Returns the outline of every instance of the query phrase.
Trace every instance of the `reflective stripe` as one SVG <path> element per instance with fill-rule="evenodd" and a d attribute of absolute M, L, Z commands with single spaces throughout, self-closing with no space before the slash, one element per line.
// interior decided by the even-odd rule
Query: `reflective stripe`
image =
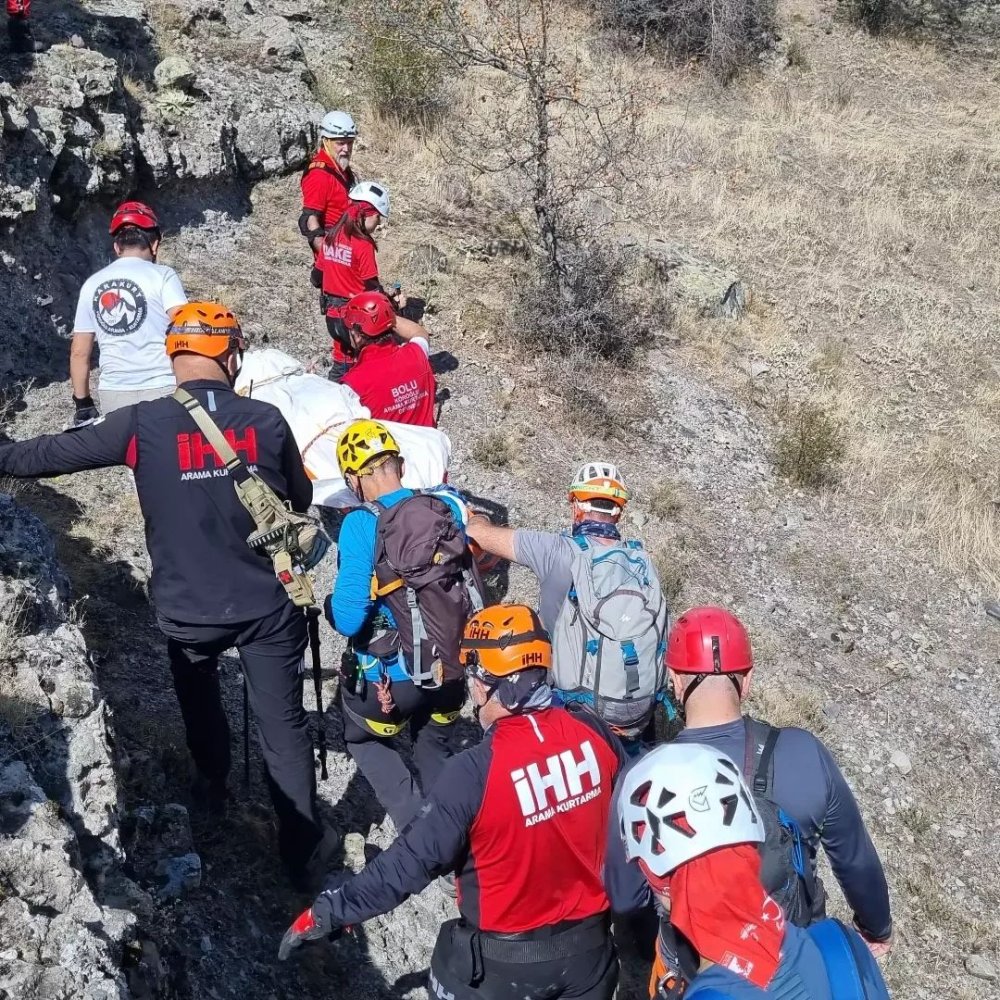
<path fill-rule="evenodd" d="M 460 714 L 460 710 L 456 710 L 456 711 L 444 713 L 431 713 L 430 717 L 432 721 L 440 725 L 446 725 L 454 723 Z"/>
<path fill-rule="evenodd" d="M 376 735 L 383 737 L 389 737 L 397 735 L 406 725 L 408 720 L 404 720 L 402 723 L 398 724 L 377 722 L 370 719 L 364 718 L 363 721 Z"/>

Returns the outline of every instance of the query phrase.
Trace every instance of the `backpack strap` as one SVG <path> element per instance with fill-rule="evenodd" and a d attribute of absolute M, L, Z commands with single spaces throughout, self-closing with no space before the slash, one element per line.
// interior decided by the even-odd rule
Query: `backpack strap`
<path fill-rule="evenodd" d="M 627 640 L 620 643 L 626 678 L 626 693 L 631 694 L 640 689 L 639 664 L 639 657 L 633 641 Z"/>
<path fill-rule="evenodd" d="M 744 715 L 745 739 L 744 768 L 744 777 L 751 786 L 754 794 L 769 798 L 773 782 L 773 754 L 781 730 L 766 723 Z"/>
<path fill-rule="evenodd" d="M 807 932 L 820 952 L 829 982 L 838 1000 L 868 1000 L 868 994 L 861 976 L 857 958 L 850 936 L 851 932 L 836 919 L 829 918 L 817 922 L 808 928 Z"/>
<path fill-rule="evenodd" d="M 180 386 L 173 392 L 173 397 L 185 408 L 224 463 L 231 475 L 241 470 L 250 476 L 250 470 L 228 442 L 223 433 L 197 399 Z"/>

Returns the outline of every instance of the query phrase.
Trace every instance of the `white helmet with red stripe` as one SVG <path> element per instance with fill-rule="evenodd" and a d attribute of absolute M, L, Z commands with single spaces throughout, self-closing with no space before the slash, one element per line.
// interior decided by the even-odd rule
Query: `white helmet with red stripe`
<path fill-rule="evenodd" d="M 637 859 L 650 875 L 661 878 L 688 861 L 724 846 L 764 842 L 764 824 L 737 765 L 725 754 L 701 743 L 674 743 L 659 745 L 639 760 L 625 775 L 616 802 L 621 834 L 629 860 Z"/>

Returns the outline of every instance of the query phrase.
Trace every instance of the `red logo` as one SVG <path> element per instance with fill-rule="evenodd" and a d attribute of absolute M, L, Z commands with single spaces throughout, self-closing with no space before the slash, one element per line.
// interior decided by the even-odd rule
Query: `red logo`
<path fill-rule="evenodd" d="M 206 468 L 206 460 L 210 459 L 212 468 L 223 469 L 225 464 L 210 443 L 204 439 L 200 432 L 177 434 L 177 442 L 178 464 L 181 471 L 201 470 Z M 228 429 L 223 432 L 228 443 L 238 455 L 242 455 L 247 464 L 257 464 L 257 446 L 255 428 L 249 427 L 240 439 L 234 430 Z"/>

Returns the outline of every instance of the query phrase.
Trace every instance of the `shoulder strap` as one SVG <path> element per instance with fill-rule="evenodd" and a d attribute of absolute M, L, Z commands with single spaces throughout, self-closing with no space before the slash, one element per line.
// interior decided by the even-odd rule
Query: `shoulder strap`
<path fill-rule="evenodd" d="M 563 536 L 568 538 L 583 552 L 587 552 L 589 548 L 589 545 L 585 537 L 581 536 L 575 536 L 571 534 L 566 534 Z"/>
<path fill-rule="evenodd" d="M 806 931 L 820 951 L 831 987 L 836 989 L 836 995 L 847 1000 L 867 1000 L 868 994 L 863 981 L 856 954 L 852 946 L 851 932 L 837 919 L 828 918 L 811 925 Z"/>
<path fill-rule="evenodd" d="M 744 776 L 751 785 L 755 795 L 770 797 L 771 788 L 773 783 L 773 754 L 781 730 L 767 723 L 744 716 L 745 735 Z"/>
<path fill-rule="evenodd" d="M 173 398 L 177 400 L 187 411 L 223 461 L 227 470 L 232 473 L 241 467 L 249 476 L 250 470 L 228 442 L 222 432 L 196 398 L 179 386 L 173 394 Z"/>
<path fill-rule="evenodd" d="M 374 516 L 377 520 L 386 508 L 377 501 L 367 501 L 360 505 L 362 509 L 366 510 Z"/>

